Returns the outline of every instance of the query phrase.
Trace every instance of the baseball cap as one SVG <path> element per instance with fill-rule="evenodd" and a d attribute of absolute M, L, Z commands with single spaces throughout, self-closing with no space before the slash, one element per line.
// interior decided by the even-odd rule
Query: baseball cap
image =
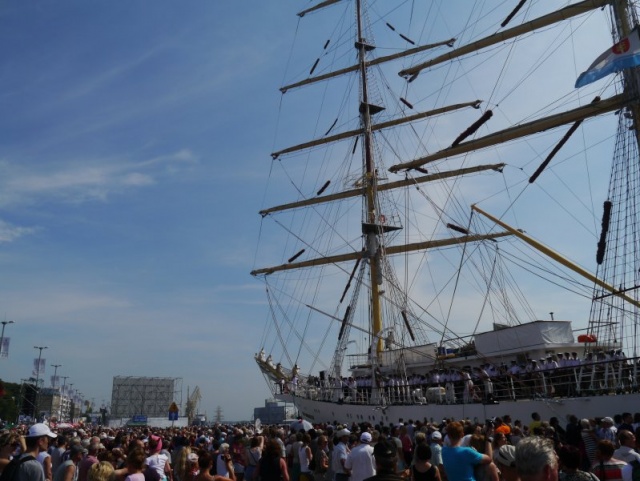
<path fill-rule="evenodd" d="M 434 440 L 441 440 L 442 438 L 442 434 L 438 431 L 434 431 L 431 435 L 431 439 Z"/>
<path fill-rule="evenodd" d="M 31 426 L 26 436 L 28 438 L 47 436 L 54 439 L 58 436 L 52 432 L 48 426 L 42 423 L 38 423 Z"/>
<path fill-rule="evenodd" d="M 337 434 L 335 435 L 339 438 L 350 435 L 351 433 L 348 429 L 344 428 L 335 433 Z"/>
<path fill-rule="evenodd" d="M 504 445 L 500 447 L 496 456 L 496 461 L 505 466 L 510 467 L 515 467 L 515 461 L 516 459 L 515 454 L 516 450 L 515 446 L 511 445 Z"/>
<path fill-rule="evenodd" d="M 86 455 L 88 453 L 87 449 L 84 448 L 80 445 L 73 445 L 70 449 L 71 456 L 74 456 L 78 454 L 79 453 L 83 453 L 81 454 Z"/>
<path fill-rule="evenodd" d="M 361 436 L 360 435 L 360 440 L 363 442 L 370 443 L 372 440 L 372 435 L 368 432 L 363 432 Z"/>

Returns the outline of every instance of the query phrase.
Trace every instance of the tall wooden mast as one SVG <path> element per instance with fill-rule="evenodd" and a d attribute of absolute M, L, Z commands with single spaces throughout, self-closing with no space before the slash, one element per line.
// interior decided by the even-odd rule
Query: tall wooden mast
<path fill-rule="evenodd" d="M 362 5 L 360 0 L 356 0 L 357 34 L 356 47 L 358 51 L 358 55 L 362 97 L 360 105 L 361 121 L 363 129 L 364 168 L 365 188 L 365 218 L 363 222 L 363 230 L 366 237 L 366 245 L 365 250 L 368 256 L 370 269 L 371 301 L 371 320 L 372 336 L 379 335 L 383 328 L 380 299 L 380 285 L 382 280 L 381 265 L 381 259 L 380 234 L 377 229 L 366 228 L 367 225 L 372 226 L 378 225 L 379 212 L 377 212 L 376 185 L 377 179 L 375 162 L 373 156 L 373 146 L 371 114 L 373 106 L 369 103 L 366 56 L 367 51 L 374 49 L 372 45 L 368 44 L 363 32 Z M 382 349 L 382 340 L 379 336 L 376 350 L 378 354 Z"/>

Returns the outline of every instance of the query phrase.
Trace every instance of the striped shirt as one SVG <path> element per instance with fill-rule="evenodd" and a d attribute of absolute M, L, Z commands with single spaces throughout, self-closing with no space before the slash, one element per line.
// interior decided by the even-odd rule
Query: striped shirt
<path fill-rule="evenodd" d="M 609 461 L 602 461 L 598 463 L 594 464 L 591 471 L 602 481 L 622 481 L 622 468 L 627 464 L 623 461 L 618 460 L 612 457 Z"/>

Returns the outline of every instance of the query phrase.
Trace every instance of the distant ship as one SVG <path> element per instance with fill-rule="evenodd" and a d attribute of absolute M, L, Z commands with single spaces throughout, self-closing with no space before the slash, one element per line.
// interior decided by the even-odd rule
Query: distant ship
<path fill-rule="evenodd" d="M 505 3 L 456 1 L 405 7 L 392 2 L 325 0 L 301 12 L 296 37 L 306 48 L 316 43 L 316 53 L 304 58 L 294 44 L 288 56 L 290 65 L 305 60 L 309 67 L 282 88 L 278 129 L 294 145 L 274 151 L 265 201 L 273 202 L 261 210 L 262 224 L 253 275 L 265 284 L 267 321 L 255 359 L 275 398 L 295 403 L 302 417 L 313 422 L 395 422 L 399 419 L 489 418 L 506 414 L 525 420 L 535 411 L 543 417 L 610 416 L 638 404 L 638 316 L 639 240 L 638 69 L 630 62 L 605 81 L 574 89 L 577 74 L 606 48 L 615 54 L 640 53 L 635 5 L 624 0 L 567 2 L 555 12 L 555 2 L 520 2 L 514 10 L 504 11 Z M 578 60 L 573 56 L 599 23 L 613 26 L 613 40 Z M 588 324 L 538 315 L 548 305 L 565 312 L 585 314 L 591 304 Z M 596 173 L 603 154 L 614 157 L 608 174 Z M 563 244 L 569 251 L 564 257 L 532 236 L 551 244 Z M 592 266 L 590 270 L 567 258 L 573 254 Z M 457 29 L 459 39 L 444 35 L 446 29 Z M 312 42 L 302 35 L 309 26 Z"/>
<path fill-rule="evenodd" d="M 206 425 L 207 423 L 207 416 L 204 414 L 196 414 L 193 419 L 192 424 L 193 425 L 197 426 L 202 425 Z"/>

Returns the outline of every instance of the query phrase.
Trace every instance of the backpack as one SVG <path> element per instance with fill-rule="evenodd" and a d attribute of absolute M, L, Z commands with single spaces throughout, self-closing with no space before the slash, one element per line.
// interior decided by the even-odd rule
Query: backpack
<path fill-rule="evenodd" d="M 0 481 L 10 481 L 17 480 L 20 466 L 25 462 L 32 460 L 36 460 L 35 456 L 29 455 L 18 457 L 14 457 L 5 467 L 0 476 Z"/>

